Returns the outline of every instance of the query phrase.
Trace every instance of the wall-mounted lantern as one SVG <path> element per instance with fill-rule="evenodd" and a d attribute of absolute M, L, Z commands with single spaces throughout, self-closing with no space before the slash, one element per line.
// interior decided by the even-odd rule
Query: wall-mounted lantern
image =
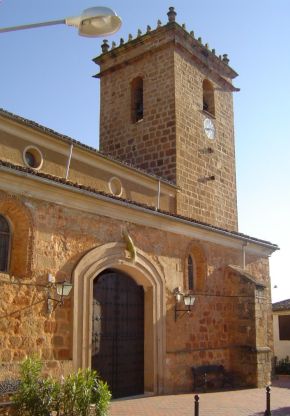
<path fill-rule="evenodd" d="M 74 284 L 70 282 L 65 281 L 55 282 L 55 277 L 50 273 L 48 273 L 48 283 L 45 284 L 41 283 L 28 282 L 24 282 L 19 279 L 19 280 L 14 279 L 13 277 L 9 279 L 0 279 L 0 283 L 20 286 L 35 287 L 40 290 L 44 291 L 44 295 L 43 302 L 45 302 L 47 307 L 47 311 L 50 315 L 58 305 L 63 305 L 65 297 L 68 297 Z M 35 304 L 43 301 L 39 301 L 31 304 L 31 308 Z"/>
<path fill-rule="evenodd" d="M 48 276 L 48 280 L 49 284 L 47 294 L 47 309 L 48 313 L 52 313 L 52 312 L 54 308 L 52 303 L 56 302 L 56 306 L 61 305 L 63 305 L 64 301 L 64 297 L 68 297 L 71 291 L 72 287 L 72 283 L 65 281 L 63 281 L 55 283 L 54 281 L 54 277 L 50 273 Z M 56 294 L 59 298 L 52 297 L 52 289 L 56 288 Z"/>
<path fill-rule="evenodd" d="M 184 313 L 188 313 L 190 312 L 195 301 L 195 297 L 191 294 L 183 294 L 181 291 L 180 287 L 178 287 L 174 289 L 173 293 L 175 296 L 175 310 L 174 308 L 175 316 L 175 321 L 177 320 L 178 316 L 178 312 L 183 312 L 182 317 Z M 178 306 L 182 301 L 185 307 L 186 308 L 179 308 Z"/>

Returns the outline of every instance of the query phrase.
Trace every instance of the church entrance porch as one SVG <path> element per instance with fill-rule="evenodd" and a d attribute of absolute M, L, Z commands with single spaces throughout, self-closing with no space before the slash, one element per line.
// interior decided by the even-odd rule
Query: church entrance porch
<path fill-rule="evenodd" d="M 96 247 L 84 255 L 74 269 L 73 344 L 73 363 L 74 369 L 91 367 L 103 372 L 102 366 L 104 360 L 115 362 L 109 364 L 108 373 L 103 376 L 112 385 L 114 397 L 118 397 L 148 392 L 156 394 L 164 394 L 165 364 L 165 321 L 166 313 L 165 292 L 163 272 L 157 263 L 150 258 L 146 253 L 137 248 L 134 262 L 126 252 L 126 244 L 113 242 Z M 110 347 L 111 352 L 101 358 L 96 358 L 96 352 L 99 347 L 105 354 Z M 105 313 L 104 320 L 97 318 L 101 316 L 97 302 L 102 304 Z M 124 390 L 120 391 L 118 385 L 128 382 L 128 391 Z M 127 302 L 125 298 L 123 285 L 128 288 L 130 295 Z M 139 352 L 136 356 L 132 357 L 131 349 L 136 347 Z M 131 384 L 129 372 L 136 378 Z M 133 385 L 136 392 L 129 391 Z M 132 333 L 138 338 L 129 338 Z M 105 312 L 106 308 L 110 308 L 111 312 Z M 113 324 L 113 331 L 108 329 Z M 143 310 L 143 319 L 140 311 Z"/>
<path fill-rule="evenodd" d="M 142 286 L 137 284 L 131 277 L 119 271 L 109 270 L 105 270 L 94 280 L 93 287 L 92 333 L 92 368 L 95 369 L 103 380 L 107 381 L 114 398 L 136 395 L 144 393 L 144 291 Z"/>

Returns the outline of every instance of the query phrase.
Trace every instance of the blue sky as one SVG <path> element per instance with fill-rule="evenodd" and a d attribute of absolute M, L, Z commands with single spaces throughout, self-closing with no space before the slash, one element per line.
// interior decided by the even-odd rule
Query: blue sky
<path fill-rule="evenodd" d="M 290 277 L 287 262 L 290 251 L 289 235 L 290 191 L 289 181 L 290 151 L 290 81 L 290 4 L 289 0 L 209 0 L 200 2 L 189 0 L 168 1 L 164 0 L 140 2 L 131 0 L 94 2 L 82 0 L 0 0 L 0 27 L 55 19 L 77 15 L 85 8 L 93 6 L 105 6 L 114 8 L 123 20 L 122 30 L 108 39 L 119 42 L 120 36 L 127 40 L 129 32 L 136 36 L 138 28 L 145 32 L 147 24 L 155 29 L 158 18 L 165 23 L 167 19 L 166 14 L 169 6 L 175 6 L 179 23 L 185 23 L 188 30 L 192 30 L 220 54 L 229 53 L 230 65 L 240 74 L 234 84 L 242 90 L 234 95 L 239 223 L 239 230 L 244 233 L 276 243 L 282 248 L 271 257 L 272 286 L 279 286 L 272 291 L 274 301 L 290 298 Z M 1 64 L 0 69 L 0 107 L 35 121 L 94 147 L 98 147 L 99 101 L 99 81 L 91 77 L 99 70 L 91 60 L 100 53 L 101 39 L 91 39 L 79 37 L 75 29 L 62 26 L 56 26 L 0 35 Z"/>

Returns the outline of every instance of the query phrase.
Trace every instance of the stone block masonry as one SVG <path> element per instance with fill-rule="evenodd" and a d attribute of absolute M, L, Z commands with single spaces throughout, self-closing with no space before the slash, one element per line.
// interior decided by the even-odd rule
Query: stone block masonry
<path fill-rule="evenodd" d="M 131 236 L 136 247 L 152 261 L 158 261 L 159 266 L 163 271 L 166 296 L 166 367 L 164 383 L 164 392 L 190 391 L 192 383 L 190 366 L 210 363 L 224 364 L 225 368 L 237 371 L 246 383 L 256 385 L 269 378 L 270 362 L 269 356 L 259 354 L 255 346 L 271 345 L 271 334 L 269 330 L 270 308 L 268 285 L 269 281 L 267 261 L 263 262 L 256 256 L 248 257 L 248 270 L 266 287 L 263 293 L 264 301 L 257 304 L 255 284 L 246 280 L 234 271 L 227 272 L 227 264 L 238 264 L 241 252 L 211 243 L 195 241 L 187 237 L 131 223 L 129 227 Z M 77 263 L 87 252 L 112 241 L 123 242 L 122 230 L 125 223 L 113 219 L 22 196 L 17 199 L 17 203 L 31 220 L 30 231 L 34 236 L 34 244 L 27 260 L 31 268 L 29 276 L 22 278 L 16 275 L 13 280 L 20 285 L 10 283 L 7 274 L 1 274 L 0 311 L 0 352 L 2 376 L 8 372 L 12 364 L 21 361 L 26 355 L 36 353 L 46 362 L 47 372 L 60 375 L 72 369 L 73 299 L 66 300 L 63 307 L 57 307 L 51 316 L 47 314 L 46 303 L 46 292 L 37 287 L 21 285 L 25 282 L 43 284 L 47 282 L 47 276 L 49 272 L 55 275 L 57 280 L 69 279 Z M 174 301 L 173 290 L 178 286 L 185 287 L 184 273 L 176 271 L 186 270 L 187 252 L 193 243 L 194 248 L 199 247 L 200 255 L 196 257 L 198 274 L 196 284 L 196 301 L 192 313 L 174 320 Z M 253 359 L 248 361 L 243 359 L 250 352 Z M 5 200 L 14 201 L 14 197 L 6 195 Z M 13 211 L 9 218 L 13 224 L 14 218 Z M 24 252 L 28 248 L 22 240 Z"/>
<path fill-rule="evenodd" d="M 227 65 L 213 56 L 209 58 L 209 51 L 189 35 L 184 28 L 172 22 L 101 55 L 94 61 L 100 65 L 101 95 L 100 138 L 100 149 L 105 153 L 176 183 L 180 189 L 177 200 L 176 213 L 227 229 L 234 230 L 238 229 L 237 214 L 233 110 L 231 77 L 236 75 Z M 135 123 L 132 119 L 132 82 L 138 77 L 143 80 L 143 118 Z M 215 110 L 214 116 L 203 110 L 203 80 L 210 82 L 213 88 Z M 214 140 L 208 138 L 204 129 L 205 118 L 211 118 L 216 132 Z"/>

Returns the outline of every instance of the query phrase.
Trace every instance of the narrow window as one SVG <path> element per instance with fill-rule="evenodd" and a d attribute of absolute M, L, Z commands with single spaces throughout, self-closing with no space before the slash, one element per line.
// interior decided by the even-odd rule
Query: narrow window
<path fill-rule="evenodd" d="M 194 265 L 193 260 L 191 255 L 189 255 L 188 258 L 188 288 L 189 290 L 193 290 L 194 288 Z"/>
<path fill-rule="evenodd" d="M 143 79 L 140 77 L 133 79 L 131 86 L 131 104 L 132 122 L 135 123 L 143 119 Z"/>
<path fill-rule="evenodd" d="M 280 315 L 278 316 L 279 326 L 279 339 L 282 340 L 290 340 L 290 315 Z"/>
<path fill-rule="evenodd" d="M 203 110 L 213 115 L 214 117 L 215 113 L 214 96 L 214 90 L 212 85 L 211 82 L 205 79 L 203 82 Z"/>
<path fill-rule="evenodd" d="M 0 272 L 4 272 L 8 271 L 9 257 L 10 237 L 11 237 L 10 228 L 8 223 L 6 219 L 1 215 L 0 216 Z"/>

